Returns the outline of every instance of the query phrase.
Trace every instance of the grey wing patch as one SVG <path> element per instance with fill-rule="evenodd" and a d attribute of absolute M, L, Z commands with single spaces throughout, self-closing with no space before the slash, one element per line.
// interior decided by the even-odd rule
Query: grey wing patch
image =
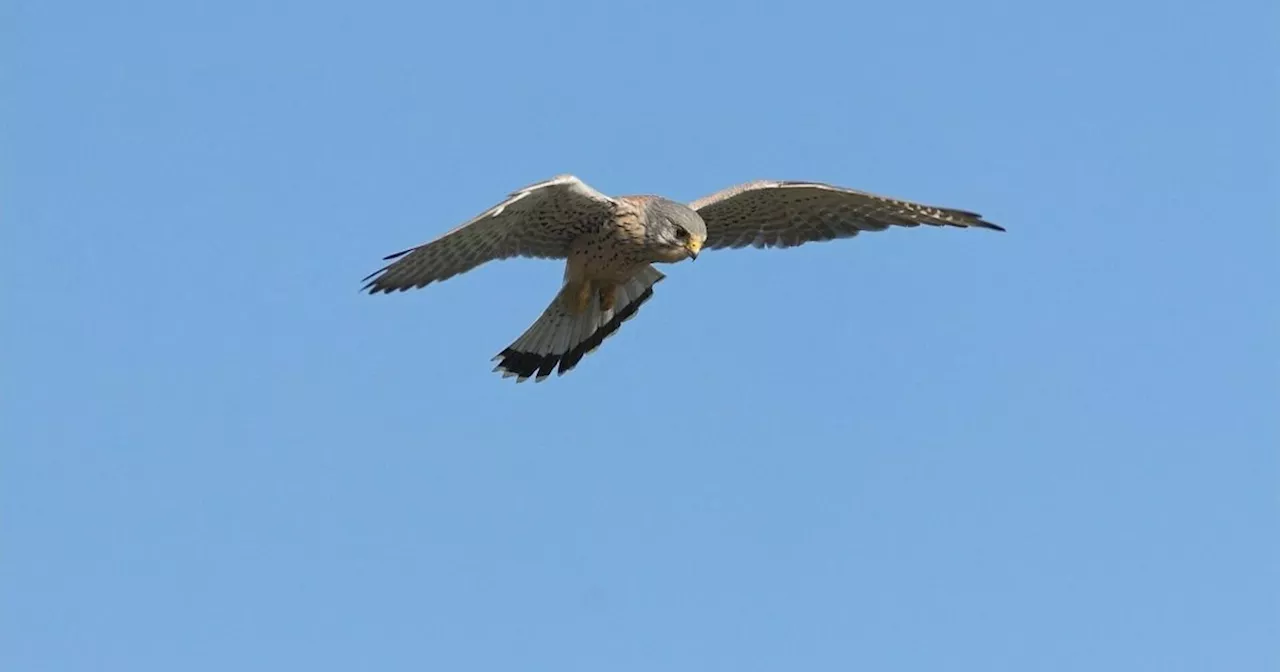
<path fill-rule="evenodd" d="M 711 249 L 753 247 L 791 247 L 806 243 L 851 237 L 863 231 L 881 231 L 893 226 L 915 227 L 922 224 L 935 226 L 976 227 L 1004 231 L 1002 227 L 984 220 L 978 213 L 917 203 L 822 183 L 794 181 L 756 181 L 734 186 L 698 200 L 689 205 L 706 221 L 708 236 L 704 247 Z"/>
<path fill-rule="evenodd" d="M 565 258 L 574 238 L 603 224 L 614 212 L 617 202 L 571 175 L 561 175 L 546 181 L 533 184 L 511 193 L 506 199 L 467 222 L 431 241 L 385 257 L 391 263 L 366 277 L 363 289 L 372 294 L 420 288 L 465 272 L 489 261 L 514 257 Z"/>

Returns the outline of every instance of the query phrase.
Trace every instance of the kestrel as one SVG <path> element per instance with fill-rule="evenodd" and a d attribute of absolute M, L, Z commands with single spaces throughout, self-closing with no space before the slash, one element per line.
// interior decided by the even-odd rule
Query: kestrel
<path fill-rule="evenodd" d="M 861 232 L 922 225 L 1003 229 L 972 212 L 921 204 L 816 182 L 786 181 L 754 181 L 729 188 L 686 205 L 653 195 L 606 196 L 572 175 L 562 175 L 515 191 L 502 202 L 434 240 L 383 258 L 390 263 L 364 279 L 370 295 L 417 288 L 461 274 L 489 261 L 515 257 L 566 259 L 562 288 L 543 313 L 519 338 L 493 358 L 504 377 L 544 380 L 552 373 L 565 374 L 610 336 L 652 296 L 654 285 L 666 277 L 652 265 L 695 259 L 703 249 L 785 247 L 854 236 Z"/>

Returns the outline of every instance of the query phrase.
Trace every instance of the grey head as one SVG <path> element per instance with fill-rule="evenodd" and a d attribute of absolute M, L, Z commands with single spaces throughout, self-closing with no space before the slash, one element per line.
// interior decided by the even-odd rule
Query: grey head
<path fill-rule="evenodd" d="M 655 197 L 646 204 L 645 217 L 647 241 L 661 257 L 657 261 L 678 261 L 689 257 L 695 260 L 707 237 L 706 225 L 699 214 L 684 204 L 658 197 Z"/>

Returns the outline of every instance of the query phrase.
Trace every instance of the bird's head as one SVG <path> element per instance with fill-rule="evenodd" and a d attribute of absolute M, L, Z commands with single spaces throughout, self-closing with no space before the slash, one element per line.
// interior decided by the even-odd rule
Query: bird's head
<path fill-rule="evenodd" d="M 650 205 L 647 213 L 648 227 L 648 236 L 660 256 L 660 261 L 672 262 L 696 258 L 706 240 L 707 234 L 705 222 L 697 212 L 682 204 L 662 199 L 655 199 Z"/>

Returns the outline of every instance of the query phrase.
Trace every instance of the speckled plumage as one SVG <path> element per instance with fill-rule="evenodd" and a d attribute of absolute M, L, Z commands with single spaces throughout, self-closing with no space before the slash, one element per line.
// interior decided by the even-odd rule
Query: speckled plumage
<path fill-rule="evenodd" d="M 861 232 L 922 225 L 1003 229 L 972 212 L 926 205 L 821 183 L 788 181 L 757 181 L 738 185 L 684 205 L 656 196 L 605 196 L 571 175 L 562 175 L 512 192 L 504 201 L 432 241 L 386 257 L 390 263 L 364 279 L 370 294 L 403 291 L 447 279 L 493 260 L 516 256 L 565 259 L 564 285 L 536 323 L 497 356 L 495 370 L 522 380 L 566 373 L 629 318 L 652 296 L 653 286 L 665 277 L 651 265 L 696 258 L 701 249 L 792 246 L 853 236 Z"/>

